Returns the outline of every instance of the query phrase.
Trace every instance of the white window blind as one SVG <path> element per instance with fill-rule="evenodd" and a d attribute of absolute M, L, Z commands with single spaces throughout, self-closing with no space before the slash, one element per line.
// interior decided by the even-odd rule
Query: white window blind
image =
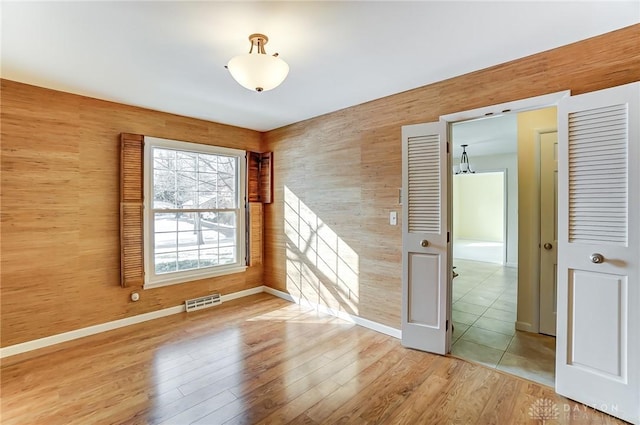
<path fill-rule="evenodd" d="M 572 113 L 569 114 L 569 242 L 598 243 L 602 242 L 625 246 L 627 242 L 628 186 L 627 176 L 628 158 L 628 117 L 627 104 L 600 108 Z"/>
<path fill-rule="evenodd" d="M 423 233 L 440 233 L 441 190 L 440 177 L 440 142 L 438 134 L 418 137 L 409 137 L 408 142 L 408 231 Z"/>

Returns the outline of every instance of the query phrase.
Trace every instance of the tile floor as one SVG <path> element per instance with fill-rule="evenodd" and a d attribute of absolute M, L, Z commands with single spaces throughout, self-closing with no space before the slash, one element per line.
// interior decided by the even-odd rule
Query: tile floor
<path fill-rule="evenodd" d="M 555 338 L 548 336 L 515 330 L 517 290 L 517 269 L 494 264 L 458 259 L 454 259 L 455 271 L 460 275 L 453 280 L 453 322 L 454 326 L 452 354 L 459 357 L 486 365 L 545 385 L 554 386 L 555 368 Z"/>

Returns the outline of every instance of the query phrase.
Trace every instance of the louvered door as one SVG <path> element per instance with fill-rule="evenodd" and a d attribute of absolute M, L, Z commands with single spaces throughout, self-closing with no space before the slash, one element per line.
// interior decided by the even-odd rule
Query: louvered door
<path fill-rule="evenodd" d="M 559 224 L 556 389 L 558 393 L 634 423 L 640 422 L 640 201 L 639 148 L 640 84 L 628 85 L 564 99 L 559 105 Z"/>
<path fill-rule="evenodd" d="M 449 268 L 447 233 L 447 191 L 448 161 L 444 131 L 444 123 L 431 123 L 402 127 L 403 192 L 403 267 L 402 290 L 402 344 L 408 347 L 441 354 L 445 354 L 449 351 L 447 294 L 448 288 Z"/>

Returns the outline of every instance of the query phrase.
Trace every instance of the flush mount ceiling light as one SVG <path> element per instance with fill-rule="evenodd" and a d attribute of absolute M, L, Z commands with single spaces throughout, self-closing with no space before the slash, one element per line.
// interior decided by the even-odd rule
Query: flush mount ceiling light
<path fill-rule="evenodd" d="M 467 144 L 462 144 L 461 146 L 463 150 L 460 161 L 459 168 L 455 173 L 456 174 L 468 174 L 475 173 L 475 171 L 471 170 L 469 162 L 469 159 L 467 154 L 466 151 Z"/>
<path fill-rule="evenodd" d="M 278 53 L 271 56 L 266 54 L 264 47 L 268 41 L 268 37 L 262 34 L 253 34 L 248 37 L 251 43 L 251 47 L 248 54 L 237 56 L 233 58 L 228 62 L 227 67 L 234 79 L 242 86 L 250 90 L 260 92 L 270 90 L 280 85 L 284 80 L 288 74 L 289 68 L 288 64 L 278 57 Z"/>

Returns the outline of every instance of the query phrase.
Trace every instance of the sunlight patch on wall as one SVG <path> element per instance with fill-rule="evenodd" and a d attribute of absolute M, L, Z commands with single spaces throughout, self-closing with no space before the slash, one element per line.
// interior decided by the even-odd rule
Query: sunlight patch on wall
<path fill-rule="evenodd" d="M 285 185 L 284 190 L 285 203 L 284 220 L 284 229 L 286 237 L 286 286 L 289 293 L 295 297 L 357 315 L 359 300 L 359 258 L 356 252 L 343 240 Z"/>

